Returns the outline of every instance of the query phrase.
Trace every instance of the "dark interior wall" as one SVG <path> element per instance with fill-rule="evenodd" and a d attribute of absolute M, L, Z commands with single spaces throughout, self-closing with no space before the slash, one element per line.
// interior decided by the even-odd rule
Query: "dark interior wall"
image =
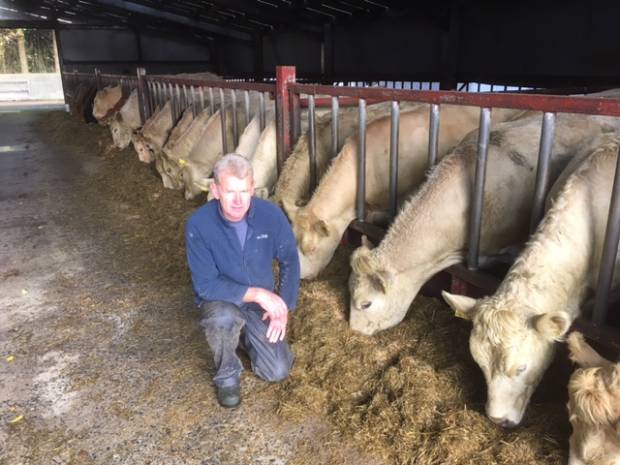
<path fill-rule="evenodd" d="M 299 34 L 292 32 L 281 32 L 265 37 L 263 41 L 264 72 L 269 75 L 274 74 L 276 65 L 293 65 L 297 67 L 297 75 L 301 76 L 308 75 L 320 75 L 322 71 L 321 54 L 321 37 L 307 34 Z"/>
<path fill-rule="evenodd" d="M 229 75 L 252 76 L 255 74 L 255 49 L 257 45 L 253 42 L 244 41 L 232 39 L 217 39 L 214 46 L 215 54 L 215 60 L 217 64 L 217 73 L 224 75 Z"/>
<path fill-rule="evenodd" d="M 213 45 L 208 41 L 189 40 L 169 35 L 157 35 L 153 33 L 137 33 L 131 30 L 89 29 L 72 29 L 59 31 L 62 53 L 66 69 L 90 72 L 96 67 L 105 73 L 135 74 L 135 66 L 144 66 L 148 73 L 172 73 L 190 71 L 213 70 L 211 49 Z"/>
<path fill-rule="evenodd" d="M 369 19 L 336 27 L 334 31 L 334 75 L 354 76 L 358 74 L 381 77 L 396 76 L 408 76 L 439 75 L 441 71 L 443 34 L 439 28 L 423 17 L 385 17 L 378 19 Z"/>
<path fill-rule="evenodd" d="M 595 2 L 565 3 L 553 5 L 547 4 L 526 4 L 515 2 L 509 6 L 496 4 L 464 8 L 461 13 L 458 70 L 465 77 L 498 76 L 508 78 L 520 77 L 527 79 L 569 77 L 614 78 L 620 75 L 620 62 L 617 58 L 620 51 L 620 36 L 617 29 L 617 19 L 620 12 L 620 4 L 609 2 L 598 8 Z"/>

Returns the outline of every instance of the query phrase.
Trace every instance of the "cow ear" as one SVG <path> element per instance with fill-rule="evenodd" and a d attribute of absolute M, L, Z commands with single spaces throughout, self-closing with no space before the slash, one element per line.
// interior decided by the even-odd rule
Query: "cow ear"
<path fill-rule="evenodd" d="M 329 235 L 329 231 L 326 223 L 322 220 L 318 220 L 313 226 L 313 229 L 320 235 L 326 237 Z"/>
<path fill-rule="evenodd" d="M 474 310 L 477 300 L 468 296 L 453 294 L 449 293 L 445 291 L 442 291 L 442 296 L 446 302 L 455 312 L 456 317 L 468 320 L 472 320 L 475 313 Z"/>
<path fill-rule="evenodd" d="M 544 337 L 549 341 L 560 341 L 569 329 L 571 322 L 569 315 L 563 311 L 553 311 L 534 317 L 534 328 Z"/>
<path fill-rule="evenodd" d="M 371 276 L 375 279 L 381 290 L 386 295 L 388 291 L 393 282 L 394 278 L 393 274 L 388 270 L 383 269 L 378 271 Z"/>
<path fill-rule="evenodd" d="M 373 243 L 370 241 L 366 235 L 362 235 L 361 240 L 361 245 L 369 249 L 373 249 L 374 247 Z"/>

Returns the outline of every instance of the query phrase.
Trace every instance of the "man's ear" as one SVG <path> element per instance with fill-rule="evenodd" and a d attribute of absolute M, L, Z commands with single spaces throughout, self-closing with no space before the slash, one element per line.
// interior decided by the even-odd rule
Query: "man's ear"
<path fill-rule="evenodd" d="M 473 298 L 463 295 L 451 294 L 445 291 L 442 291 L 442 296 L 446 302 L 455 312 L 455 317 L 462 318 L 468 320 L 472 320 L 475 313 L 474 310 L 477 300 Z"/>
<path fill-rule="evenodd" d="M 218 185 L 215 181 L 214 179 L 210 184 L 208 188 L 209 191 L 215 199 L 220 199 L 220 193 Z"/>

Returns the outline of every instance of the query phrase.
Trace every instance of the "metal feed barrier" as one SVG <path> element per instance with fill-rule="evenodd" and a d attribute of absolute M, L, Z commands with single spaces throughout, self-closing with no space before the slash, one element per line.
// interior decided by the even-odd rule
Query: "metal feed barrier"
<path fill-rule="evenodd" d="M 397 211 L 398 148 L 400 111 L 399 103 L 404 101 L 430 104 L 429 118 L 428 161 L 429 169 L 436 164 L 442 104 L 475 106 L 480 108 L 478 151 L 468 229 L 469 235 L 466 266 L 454 266 L 447 270 L 452 275 L 452 290 L 467 292 L 470 285 L 492 293 L 498 281 L 478 271 L 481 219 L 492 108 L 503 108 L 542 111 L 542 123 L 535 191 L 529 231 L 534 231 L 544 214 L 544 200 L 549 188 L 549 164 L 554 137 L 555 117 L 557 113 L 574 113 L 620 117 L 620 99 L 608 99 L 535 94 L 485 93 L 466 93 L 454 91 L 431 91 L 333 86 L 296 83 L 295 67 L 281 66 L 276 69 L 276 84 L 181 79 L 169 76 L 147 76 L 143 68 L 138 68 L 137 77 L 106 75 L 80 75 L 101 87 L 106 84 L 119 83 L 138 89 L 142 122 L 146 120 L 157 106 L 168 100 L 172 100 L 174 117 L 178 118 L 184 108 L 191 107 L 195 115 L 205 107 L 205 93 L 211 110 L 215 110 L 215 97 L 219 93 L 220 110 L 224 108 L 226 90 L 230 91 L 231 102 L 235 104 L 238 90 L 244 91 L 244 120 L 246 124 L 250 121 L 249 92 L 258 92 L 260 99 L 259 110 L 262 130 L 265 124 L 264 92 L 275 96 L 278 160 L 279 171 L 301 132 L 301 108 L 308 108 L 310 190 L 317 184 L 316 147 L 316 107 L 331 107 L 332 121 L 331 127 L 333 156 L 337 155 L 338 117 L 340 106 L 358 105 L 359 119 L 357 169 L 356 218 L 349 228 L 379 239 L 386 232 L 365 222 L 366 105 L 370 103 L 391 101 L 391 128 L 389 162 L 389 211 L 393 219 Z M 608 330 L 604 327 L 608 312 L 607 305 L 620 235 L 620 184 L 617 165 L 614 182 L 592 324 L 580 320 L 576 325 L 593 339 L 610 342 Z M 236 125 L 236 105 L 232 105 L 234 141 L 238 140 L 239 129 Z M 222 131 L 225 131 L 226 114 L 222 110 Z M 78 74 L 67 73 L 67 81 L 78 78 Z M 620 350 L 620 344 L 617 340 L 610 343 L 613 348 Z M 229 151 L 223 136 L 224 153 Z"/>

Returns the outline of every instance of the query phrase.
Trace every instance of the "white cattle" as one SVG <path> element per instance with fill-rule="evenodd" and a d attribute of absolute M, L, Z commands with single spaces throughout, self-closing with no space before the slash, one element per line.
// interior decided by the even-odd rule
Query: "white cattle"
<path fill-rule="evenodd" d="M 132 134 L 132 142 L 139 159 L 145 163 L 149 163 L 155 160 L 157 165 L 159 156 L 166 141 L 174 125 L 174 119 L 173 121 L 171 102 L 167 101 L 161 109 L 157 108 L 151 116 L 145 123 L 141 130 Z"/>
<path fill-rule="evenodd" d="M 568 389 L 569 394 L 568 411 L 573 431 L 570 440 L 569 465 L 620 465 L 620 362 L 614 363 L 602 357 L 590 346 L 585 341 L 580 333 L 572 332 L 567 339 L 571 359 L 581 367 L 573 373 L 570 379 Z"/>
<path fill-rule="evenodd" d="M 357 182 L 356 174 L 358 138 L 351 137 L 346 143 L 323 177 L 307 205 L 299 209 L 292 220 L 292 224 L 298 244 L 302 278 L 314 278 L 329 262 L 346 228 L 355 217 L 355 209 Z M 427 169 L 429 114 L 429 105 L 423 105 L 402 113 L 400 119 L 398 194 L 404 195 L 416 187 L 424 180 Z M 377 119 L 367 126 L 366 159 L 366 203 L 371 210 L 387 210 L 389 179 L 389 166 L 390 116 L 385 116 Z M 441 128 L 439 136 L 439 158 L 445 154 L 479 123 L 479 108 L 446 105 L 441 108 Z M 494 122 L 513 117 L 520 112 L 498 109 L 494 114 Z"/>
<path fill-rule="evenodd" d="M 587 156 L 575 158 L 557 182 L 549 197 L 550 207 L 534 235 L 509 271 L 495 294 L 478 300 L 468 297 L 443 293 L 445 299 L 458 315 L 474 322 L 470 338 L 470 353 L 483 371 L 487 384 L 487 415 L 496 423 L 503 426 L 513 426 L 520 423 L 532 394 L 553 358 L 555 341 L 561 340 L 580 311 L 580 307 L 589 289 L 593 289 L 597 283 L 615 169 L 620 139 L 607 135 L 600 146 Z M 618 259 L 615 265 L 614 286 L 620 278 Z M 514 212 L 507 210 L 506 218 L 512 216 Z"/>
<path fill-rule="evenodd" d="M 185 199 L 192 199 L 201 192 L 208 191 L 212 170 L 215 163 L 223 155 L 221 110 L 217 110 L 214 114 L 210 116 L 200 137 L 186 158 L 179 158 L 178 162 L 181 168 L 182 177 L 185 188 Z M 231 107 L 229 105 L 226 109 L 226 133 L 227 147 L 234 148 L 233 131 L 233 123 Z M 236 112 L 238 128 L 243 126 L 243 113 L 239 108 Z"/>
<path fill-rule="evenodd" d="M 293 218 L 299 208 L 307 202 L 311 195 L 309 188 L 310 177 L 309 168 L 309 134 L 307 130 L 300 137 L 290 155 L 286 160 L 275 185 L 275 190 L 272 200 L 281 206 L 289 218 Z M 359 108 L 343 108 L 338 113 L 338 132 L 337 151 L 333 154 L 332 141 L 332 116 L 331 111 L 317 118 L 315 126 L 316 142 L 315 144 L 317 183 L 327 170 L 330 162 L 342 148 L 347 138 L 356 134 L 359 126 Z M 386 116 L 390 112 L 391 102 L 367 106 L 366 120 L 368 124 L 380 117 Z M 410 111 L 419 105 L 405 102 L 400 105 L 401 111 Z"/>
<path fill-rule="evenodd" d="M 112 136 L 114 146 L 120 149 L 126 148 L 131 142 L 133 132 L 142 126 L 140 118 L 138 92 L 134 89 L 127 100 L 123 105 L 120 110 L 112 119 L 110 123 L 110 129 Z"/>
<path fill-rule="evenodd" d="M 118 110 L 124 101 L 122 88 L 119 84 L 115 86 L 107 86 L 97 92 L 94 99 L 93 108 L 93 115 L 100 125 L 108 125 L 110 117 Z"/>
<path fill-rule="evenodd" d="M 170 137 L 163 149 L 159 162 L 158 170 L 162 178 L 164 185 L 167 189 L 181 190 L 184 188 L 183 177 L 181 171 L 183 164 L 204 133 L 208 121 L 211 116 L 210 110 L 206 108 L 195 118 L 182 120 L 174 127 L 175 137 Z"/>

